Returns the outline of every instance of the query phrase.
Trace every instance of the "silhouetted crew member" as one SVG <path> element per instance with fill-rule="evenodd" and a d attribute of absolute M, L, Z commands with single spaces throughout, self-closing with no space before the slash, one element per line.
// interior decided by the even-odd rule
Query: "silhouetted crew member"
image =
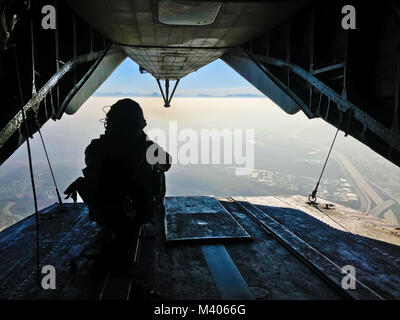
<path fill-rule="evenodd" d="M 155 211 L 163 207 L 163 201 L 165 194 L 165 173 L 170 167 L 171 159 L 169 155 L 153 142 L 149 140 L 143 130 L 146 125 L 142 110 L 138 103 L 130 99 L 121 99 L 112 106 L 106 116 L 105 126 L 106 130 L 98 139 L 93 139 L 85 151 L 85 160 L 86 166 L 83 170 L 84 178 L 80 177 L 68 187 L 65 193 L 67 197 L 72 196 L 76 202 L 76 190 L 80 195 L 89 208 L 90 217 L 105 229 L 111 231 L 122 239 L 129 240 L 140 225 L 150 221 Z M 160 159 L 166 159 L 151 165 L 147 159 L 146 154 L 149 146 Z"/>

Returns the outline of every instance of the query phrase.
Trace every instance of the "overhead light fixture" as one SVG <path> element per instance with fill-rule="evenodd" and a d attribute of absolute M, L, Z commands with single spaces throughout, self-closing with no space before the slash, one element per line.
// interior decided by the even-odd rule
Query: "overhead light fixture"
<path fill-rule="evenodd" d="M 198 26 L 210 25 L 215 22 L 217 16 L 223 4 L 216 2 L 190 1 L 176 0 L 161 0 L 158 4 L 158 14 L 159 22 L 164 24 L 171 25 Z"/>

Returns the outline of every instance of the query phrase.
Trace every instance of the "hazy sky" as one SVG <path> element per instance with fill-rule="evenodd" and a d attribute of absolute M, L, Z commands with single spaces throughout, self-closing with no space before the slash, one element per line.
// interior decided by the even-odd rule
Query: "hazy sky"
<path fill-rule="evenodd" d="M 256 169 L 273 170 L 317 180 L 322 164 L 305 165 L 303 160 L 309 158 L 316 144 L 327 148 L 319 154 L 323 159 L 335 133 L 335 128 L 320 119 L 308 120 L 302 111 L 292 116 L 287 114 L 267 97 L 253 98 L 197 98 L 181 97 L 172 100 L 171 108 L 164 108 L 161 98 L 136 97 L 135 100 L 142 105 L 148 124 L 146 130 L 155 129 L 164 130 L 169 137 L 169 121 L 177 121 L 179 129 L 191 128 L 198 131 L 204 128 L 231 129 L 253 129 L 255 133 L 254 143 L 255 147 L 254 157 Z M 63 190 L 80 175 L 84 165 L 84 151 L 89 142 L 104 132 L 104 125 L 100 120 L 105 118 L 103 107 L 111 105 L 122 97 L 92 97 L 73 115 L 64 115 L 60 121 L 49 120 L 42 129 L 59 188 Z M 254 194 L 259 187 L 250 181 L 245 185 L 242 179 L 221 169 L 198 165 L 195 170 L 190 166 L 177 164 L 167 173 L 168 195 L 209 195 Z M 176 94 L 184 95 L 206 93 L 218 96 L 241 93 L 259 93 L 251 85 L 222 61 L 216 61 L 182 79 Z M 140 74 L 136 63 L 127 58 L 97 91 L 99 92 L 149 93 L 158 92 L 158 87 L 153 77 L 148 74 Z M 29 179 L 26 144 L 24 143 L 0 168 L 0 186 L 22 187 L 24 191 L 26 215 L 33 212 Z M 364 145 L 349 136 L 346 139 L 341 131 L 335 145 L 335 150 L 367 159 L 370 167 L 371 163 L 383 168 L 393 176 L 400 177 L 400 169 L 379 156 Z M 36 133 L 31 141 L 34 170 L 40 196 L 39 207 L 43 208 L 53 203 L 54 199 L 47 199 L 47 190 L 53 190 L 42 146 Z M 337 174 L 337 164 L 331 159 L 323 176 L 329 178 Z M 14 191 L 0 193 L 0 200 L 20 202 L 12 197 Z M 263 190 L 261 194 L 272 194 L 273 188 L 266 185 Z M 363 165 L 360 161 L 355 161 L 354 166 Z M 169 151 L 169 139 L 164 147 Z M 287 190 L 281 190 L 279 194 L 287 194 Z"/>
<path fill-rule="evenodd" d="M 241 94 L 246 93 L 259 94 L 259 91 L 221 60 L 219 59 L 192 73 L 182 79 L 176 91 L 176 95 L 195 95 L 203 93 L 209 94 L 217 96 L 222 96 L 228 94 Z M 138 65 L 128 57 L 114 72 L 96 92 L 108 93 L 117 92 L 146 94 L 160 91 L 155 80 L 150 74 L 140 74 Z"/>

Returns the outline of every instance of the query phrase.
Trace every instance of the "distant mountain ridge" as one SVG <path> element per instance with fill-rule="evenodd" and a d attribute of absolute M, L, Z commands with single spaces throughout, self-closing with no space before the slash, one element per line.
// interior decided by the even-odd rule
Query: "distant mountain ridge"
<path fill-rule="evenodd" d="M 203 93 L 195 95 L 188 95 L 176 94 L 175 97 L 188 97 L 211 98 L 262 98 L 266 96 L 255 94 L 228 94 L 223 96 L 219 96 Z M 97 92 L 92 96 L 99 97 L 124 97 L 128 96 L 137 97 L 161 97 L 161 94 L 157 92 L 147 94 L 126 92 L 127 93 L 121 92 L 112 92 L 108 93 L 104 92 Z"/>
<path fill-rule="evenodd" d="M 235 97 L 252 98 L 257 98 L 264 97 L 266 96 L 255 94 L 229 94 L 224 96 L 225 97 Z"/>
<path fill-rule="evenodd" d="M 161 94 L 156 92 L 148 94 L 132 93 L 115 92 L 107 93 L 102 92 L 98 92 L 94 94 L 93 95 L 93 96 L 104 97 L 122 97 L 126 96 L 145 97 L 161 97 Z"/>

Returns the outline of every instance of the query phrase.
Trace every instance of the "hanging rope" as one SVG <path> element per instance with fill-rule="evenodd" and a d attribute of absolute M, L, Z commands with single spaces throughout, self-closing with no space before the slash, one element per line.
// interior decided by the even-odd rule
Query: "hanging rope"
<path fill-rule="evenodd" d="M 50 101 L 52 112 L 52 117 L 56 116 L 55 115 L 55 109 L 53 100 L 52 89 L 50 89 L 49 93 L 50 97 Z"/>
<path fill-rule="evenodd" d="M 309 202 L 312 204 L 316 204 L 317 197 L 316 197 L 319 185 L 323 174 L 329 158 L 333 147 L 336 140 L 337 136 L 338 135 L 340 126 L 339 126 L 336 132 L 333 140 L 331 145 L 327 156 L 323 167 L 321 172 L 317 183 L 314 190 L 313 191 L 308 197 Z"/>
<path fill-rule="evenodd" d="M 59 206 L 60 207 L 62 207 L 63 204 L 55 178 L 53 170 L 49 158 L 45 144 L 44 140 L 41 133 L 40 128 L 38 131 L 43 147 L 46 157 L 50 171 L 55 188 L 58 200 Z M 39 123 L 37 122 L 38 126 L 39 129 Z"/>
<path fill-rule="evenodd" d="M 46 95 L 43 100 L 44 106 L 45 116 L 47 120 L 49 118 L 48 114 L 47 105 L 46 99 L 47 101 L 47 95 Z"/>
<path fill-rule="evenodd" d="M 16 46 L 12 38 L 13 54 L 16 68 L 16 72 L 19 92 L 19 101 L 21 105 L 21 111 L 25 128 L 28 156 L 31 183 L 32 187 L 34 203 L 35 214 L 36 226 L 36 266 L 37 282 L 40 287 L 40 242 L 39 235 L 40 233 L 39 216 L 36 191 L 34 178 L 33 171 L 32 158 L 29 139 L 30 135 L 28 124 L 26 119 L 25 112 L 23 106 L 24 106 L 19 67 L 16 50 Z"/>
<path fill-rule="evenodd" d="M 35 70 L 35 62 L 34 49 L 34 45 L 33 28 L 33 19 L 31 17 L 31 50 L 32 68 L 32 96 L 36 94 L 37 90 L 36 92 L 35 77 L 36 79 Z"/>
<path fill-rule="evenodd" d="M 41 135 L 40 125 L 37 113 L 35 115 L 35 119 L 37 126 L 38 131 L 42 144 L 45 154 L 50 171 L 55 188 L 58 200 L 59 208 L 62 208 L 63 203 L 60 195 L 59 191 L 54 174 L 48 154 L 47 150 L 42 134 Z M 32 71 L 32 95 L 36 95 L 35 75 L 36 71 L 35 70 L 35 62 L 34 45 L 33 18 L 31 18 L 31 43 Z"/>

